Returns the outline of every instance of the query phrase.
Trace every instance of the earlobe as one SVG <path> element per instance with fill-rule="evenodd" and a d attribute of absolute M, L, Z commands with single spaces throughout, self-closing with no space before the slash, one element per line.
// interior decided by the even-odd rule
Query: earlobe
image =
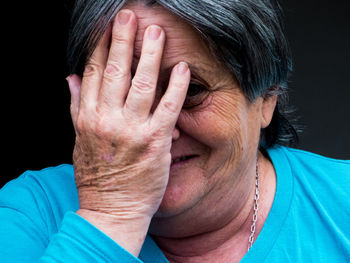
<path fill-rule="evenodd" d="M 262 112 L 261 110 L 262 117 L 261 124 L 261 128 L 265 128 L 268 127 L 272 119 L 273 115 L 277 102 L 277 95 L 271 95 L 273 96 L 268 96 L 264 98 L 263 97 L 262 108 Z"/>

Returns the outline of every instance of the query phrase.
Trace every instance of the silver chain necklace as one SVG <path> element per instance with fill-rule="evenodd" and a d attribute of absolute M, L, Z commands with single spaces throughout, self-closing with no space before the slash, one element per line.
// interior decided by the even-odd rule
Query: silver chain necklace
<path fill-rule="evenodd" d="M 258 210 L 259 208 L 258 201 L 260 197 L 259 194 L 259 176 L 258 158 L 257 156 L 256 169 L 256 178 L 255 189 L 254 204 L 253 208 L 254 210 L 253 219 L 252 217 L 251 233 L 249 237 L 248 251 L 249 251 L 253 244 L 254 240 L 254 236 L 256 229 L 256 224 L 258 216 Z"/>

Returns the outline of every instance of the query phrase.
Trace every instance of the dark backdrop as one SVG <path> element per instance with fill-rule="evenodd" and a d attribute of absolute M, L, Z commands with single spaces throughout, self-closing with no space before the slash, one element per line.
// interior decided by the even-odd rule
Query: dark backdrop
<path fill-rule="evenodd" d="M 71 163 L 71 154 L 74 143 L 74 135 L 69 113 L 69 91 L 64 79 L 67 74 L 65 63 L 65 53 L 70 1 L 65 0 L 63 5 L 58 1 L 33 2 L 6 9 L 13 14 L 3 21 L 3 38 L 4 46 L 2 60 L 3 68 L 2 101 L 2 135 L 3 168 L 0 178 L 0 186 L 7 181 L 18 176 L 26 170 L 34 170 L 65 163 Z M 294 73 L 290 81 L 290 103 L 296 107 L 301 123 L 304 128 L 298 148 L 305 149 L 316 153 L 335 158 L 350 159 L 350 86 L 349 82 L 350 68 L 350 9 L 348 0 L 327 1 L 323 0 L 293 1 L 285 0 L 281 2 L 285 12 L 287 32 L 292 48 L 294 60 Z"/>

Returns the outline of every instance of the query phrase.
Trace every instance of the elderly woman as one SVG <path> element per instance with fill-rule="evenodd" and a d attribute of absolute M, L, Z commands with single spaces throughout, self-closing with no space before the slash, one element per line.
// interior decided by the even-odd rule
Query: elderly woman
<path fill-rule="evenodd" d="M 289 51 L 283 30 L 279 5 L 273 0 L 208 0 L 204 1 L 186 0 L 129 1 L 111 0 L 78 0 L 73 13 L 69 55 L 72 76 L 67 77 L 71 94 L 71 114 L 77 137 L 73 155 L 74 166 L 63 165 L 38 172 L 27 172 L 17 179 L 7 184 L 0 192 L 0 253 L 2 262 L 174 262 L 346 262 L 350 256 L 349 196 L 350 178 L 350 162 L 330 159 L 280 145 L 290 145 L 296 138 L 295 130 L 286 117 L 284 110 L 286 83 L 291 67 Z"/>

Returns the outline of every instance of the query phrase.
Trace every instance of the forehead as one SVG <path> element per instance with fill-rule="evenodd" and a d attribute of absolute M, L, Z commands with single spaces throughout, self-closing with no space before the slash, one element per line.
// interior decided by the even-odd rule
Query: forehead
<path fill-rule="evenodd" d="M 166 35 L 166 42 L 163 57 L 162 65 L 165 67 L 170 67 L 181 61 L 185 61 L 191 64 L 198 66 L 212 63 L 213 58 L 207 46 L 201 38 L 200 34 L 190 25 L 180 18 L 162 7 L 158 5 L 151 6 L 151 7 L 139 2 L 135 3 L 128 3 L 122 8 L 132 10 L 136 15 L 138 24 L 138 28 L 135 43 L 135 47 L 134 52 L 136 61 L 140 57 L 144 32 L 149 25 L 157 25 L 162 27 Z"/>

